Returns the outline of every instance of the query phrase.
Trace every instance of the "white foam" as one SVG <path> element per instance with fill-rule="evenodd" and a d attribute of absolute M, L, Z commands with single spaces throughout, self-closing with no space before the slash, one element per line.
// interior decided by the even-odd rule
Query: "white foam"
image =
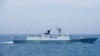
<path fill-rule="evenodd" d="M 0 42 L 0 44 L 13 44 L 13 41 L 9 41 L 7 42 Z"/>

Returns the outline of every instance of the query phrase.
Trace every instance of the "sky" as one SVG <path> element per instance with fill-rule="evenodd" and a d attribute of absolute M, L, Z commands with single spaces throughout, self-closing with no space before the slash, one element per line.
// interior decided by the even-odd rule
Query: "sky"
<path fill-rule="evenodd" d="M 66 32 L 73 34 L 100 34 L 100 0 L 0 0 L 0 34 L 40 34 L 46 32 L 47 29 L 51 28 L 52 33 L 57 33 L 56 28 L 56 26 L 62 28 L 63 33 L 68 33 Z"/>

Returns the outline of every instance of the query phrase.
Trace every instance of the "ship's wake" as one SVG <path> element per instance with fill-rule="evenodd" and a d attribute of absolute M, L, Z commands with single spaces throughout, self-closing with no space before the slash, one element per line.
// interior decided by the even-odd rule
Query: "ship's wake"
<path fill-rule="evenodd" d="M 13 41 L 9 41 L 7 42 L 0 42 L 0 44 L 13 44 Z"/>

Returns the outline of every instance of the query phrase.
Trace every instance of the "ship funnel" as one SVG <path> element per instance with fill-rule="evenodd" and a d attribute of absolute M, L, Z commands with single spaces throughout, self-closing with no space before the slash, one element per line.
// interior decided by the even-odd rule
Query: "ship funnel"
<path fill-rule="evenodd" d="M 50 34 L 51 30 L 52 29 L 48 29 L 46 33 L 43 34 Z"/>

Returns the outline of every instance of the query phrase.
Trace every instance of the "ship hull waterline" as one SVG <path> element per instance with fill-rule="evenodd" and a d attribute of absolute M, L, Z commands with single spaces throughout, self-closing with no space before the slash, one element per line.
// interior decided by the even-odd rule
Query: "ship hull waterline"
<path fill-rule="evenodd" d="M 36 44 L 61 44 L 74 43 L 96 43 L 94 42 L 98 39 L 96 38 L 86 38 L 84 39 L 78 39 L 66 40 L 13 40 L 14 43 L 23 43 Z"/>

